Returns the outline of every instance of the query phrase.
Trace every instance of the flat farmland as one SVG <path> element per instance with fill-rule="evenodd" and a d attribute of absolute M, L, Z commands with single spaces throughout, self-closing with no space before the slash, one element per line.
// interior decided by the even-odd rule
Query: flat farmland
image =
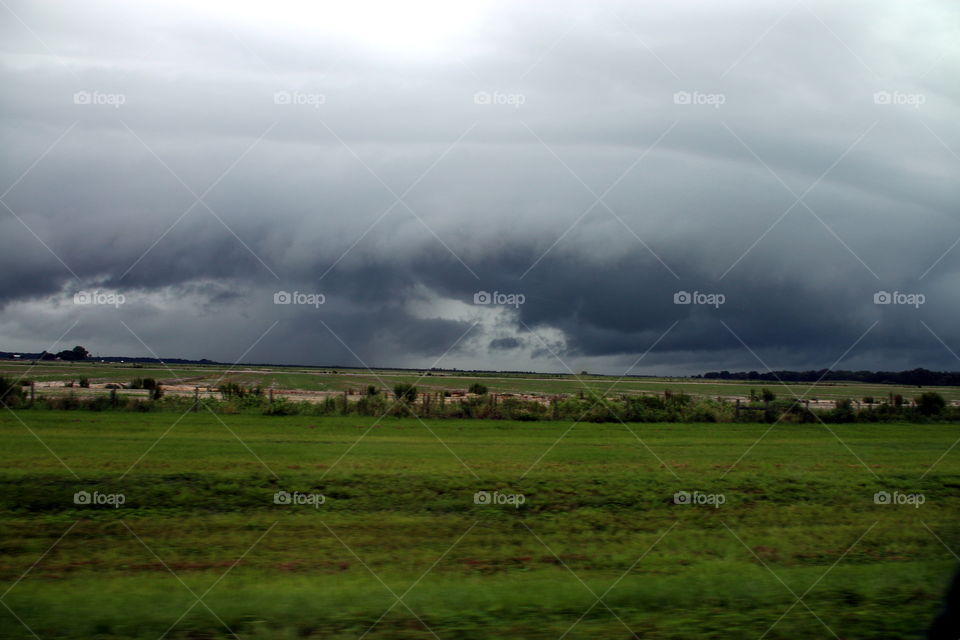
<path fill-rule="evenodd" d="M 620 394 L 662 394 L 666 391 L 700 397 L 746 398 L 766 387 L 785 399 L 799 397 L 822 401 L 846 399 L 860 401 L 864 398 L 884 399 L 893 393 L 910 399 L 925 391 L 935 391 L 952 403 L 960 402 L 960 387 L 913 386 L 834 381 L 783 384 L 776 381 L 725 381 L 682 378 L 641 378 L 608 376 L 560 374 L 514 374 L 440 371 L 434 372 L 399 371 L 390 369 L 359 370 L 355 369 L 308 369 L 292 367 L 263 367 L 212 365 L 174 365 L 46 362 L 35 365 L 7 361 L 0 365 L 0 374 L 15 379 L 26 379 L 53 386 L 41 388 L 40 393 L 60 392 L 63 384 L 86 378 L 94 385 L 106 383 L 128 383 L 135 378 L 153 377 L 169 385 L 212 387 L 231 382 L 248 386 L 272 387 L 280 391 L 331 392 L 363 392 L 370 384 L 386 391 L 399 383 L 415 384 L 421 391 L 466 391 L 472 383 L 482 383 L 493 393 L 549 396 L 592 392 L 613 396 Z"/>
<path fill-rule="evenodd" d="M 54 638 L 396 638 L 889 638 L 916 635 L 932 620 L 954 568 L 960 533 L 955 518 L 960 502 L 960 462 L 952 445 L 960 435 L 958 425 L 595 424 L 342 417 L 33 411 L 0 413 L 0 549 L 0 579 L 7 585 L 0 614 L 0 636 Z"/>

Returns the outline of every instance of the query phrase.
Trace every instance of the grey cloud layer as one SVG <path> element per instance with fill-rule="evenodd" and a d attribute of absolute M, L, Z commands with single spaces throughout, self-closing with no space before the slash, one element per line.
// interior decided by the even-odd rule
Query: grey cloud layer
<path fill-rule="evenodd" d="M 447 353 L 441 365 L 563 370 L 568 364 L 621 372 L 677 322 L 638 371 L 693 372 L 709 368 L 828 367 L 875 323 L 842 366 L 957 368 L 957 361 L 938 339 L 960 352 L 957 293 L 960 181 L 956 52 L 950 48 L 960 12 L 945 1 L 906 11 L 897 3 L 849 5 L 744 2 L 685 9 L 566 5 L 544 20 L 539 10 L 493 7 L 472 35 L 439 57 L 403 57 L 355 42 L 276 33 L 215 16 L 138 14 L 124 4 L 99 4 L 83 15 L 26 3 L 9 4 L 59 59 L 15 19 L 3 22 L 0 175 L 6 190 L 69 128 L 69 133 L 8 192 L 0 217 L 0 349 L 41 349 L 80 317 L 71 340 L 104 352 L 144 352 L 141 344 L 115 320 L 122 318 L 156 353 L 233 360 L 272 325 L 247 360 L 424 365 Z M 100 287 L 125 291 L 131 302 L 121 309 L 77 309 L 68 301 L 75 290 Z M 525 304 L 496 317 L 471 303 L 476 290 L 524 293 Z M 321 309 L 275 306 L 271 294 L 276 290 L 322 291 L 328 299 Z M 878 290 L 925 293 L 922 308 L 874 305 Z M 676 291 L 723 292 L 721 308 L 672 304 Z M 73 104 L 77 90 L 123 95 L 122 106 Z M 722 104 L 676 104 L 676 93 L 722 96 Z M 522 104 L 475 104 L 475 93 L 521 97 Z M 875 92 L 923 99 L 921 105 L 876 103 Z M 275 104 L 276 92 L 303 96 L 307 104 Z M 476 319 L 477 328 L 448 352 Z"/>

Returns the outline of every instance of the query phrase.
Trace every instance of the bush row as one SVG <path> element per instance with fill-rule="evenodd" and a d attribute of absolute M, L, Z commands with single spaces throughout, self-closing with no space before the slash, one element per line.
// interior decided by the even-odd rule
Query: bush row
<path fill-rule="evenodd" d="M 161 385 L 153 383 L 149 399 L 124 397 L 114 393 L 84 398 L 71 393 L 61 396 L 42 396 L 31 401 L 19 383 L 0 377 L 0 403 L 11 408 L 107 411 L 211 411 L 222 414 L 257 413 L 268 415 L 332 415 L 385 416 L 535 421 L 550 420 L 589 422 L 672 422 L 693 423 L 716 422 L 846 423 L 857 422 L 960 422 L 960 407 L 950 405 L 936 392 L 926 392 L 909 402 L 896 395 L 883 402 L 871 401 L 857 408 L 850 400 L 837 401 L 833 409 L 811 409 L 800 401 L 779 399 L 769 390 L 742 405 L 719 399 L 699 398 L 667 391 L 660 395 L 630 396 L 623 395 L 615 400 L 586 392 L 577 397 L 557 395 L 546 402 L 486 394 L 453 400 L 444 392 L 418 393 L 416 387 L 406 384 L 396 385 L 393 399 L 372 387 L 357 401 L 350 401 L 346 395 L 326 397 L 322 402 L 295 401 L 266 394 L 259 386 L 249 388 L 232 383 L 222 386 L 220 398 L 197 398 L 185 396 L 164 396 Z"/>

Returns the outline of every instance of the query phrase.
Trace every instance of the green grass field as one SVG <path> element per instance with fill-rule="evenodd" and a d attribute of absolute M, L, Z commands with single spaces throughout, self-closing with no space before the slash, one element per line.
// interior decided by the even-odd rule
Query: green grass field
<path fill-rule="evenodd" d="M 956 449 L 943 456 L 960 434 L 957 425 L 833 425 L 833 433 L 818 425 L 680 425 L 532 423 L 399 419 L 346 418 L 186 415 L 29 411 L 0 414 L 1 581 L 0 638 L 214 638 L 238 636 L 242 638 L 893 638 L 916 637 L 933 617 L 956 561 L 945 545 L 959 549 L 960 463 Z M 74 504 L 77 491 L 123 494 L 123 506 Z M 324 495 L 323 505 L 274 504 L 276 491 Z M 523 505 L 474 503 L 480 490 L 523 495 Z M 923 505 L 874 504 L 878 492 L 923 495 Z M 678 490 L 723 497 L 719 506 L 674 503 Z"/>

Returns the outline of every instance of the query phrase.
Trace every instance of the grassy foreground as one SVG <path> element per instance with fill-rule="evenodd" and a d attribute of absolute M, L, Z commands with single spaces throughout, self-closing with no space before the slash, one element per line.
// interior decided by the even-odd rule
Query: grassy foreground
<path fill-rule="evenodd" d="M 680 425 L 533 423 L 399 419 L 343 418 L 137 414 L 4 411 L 0 424 L 0 638 L 220 638 L 236 633 L 240 638 L 761 638 L 917 638 L 931 619 L 956 562 L 947 547 L 960 548 L 956 516 L 960 502 L 960 463 L 956 449 L 943 456 L 960 435 L 957 425 Z M 277 491 L 323 496 L 323 504 L 275 504 Z M 101 497 L 122 494 L 123 505 L 75 504 L 75 492 Z M 498 492 L 506 504 L 475 504 L 476 491 Z M 904 504 L 875 504 L 877 491 L 900 497 Z M 685 491 L 704 504 L 675 504 L 674 493 Z"/>

